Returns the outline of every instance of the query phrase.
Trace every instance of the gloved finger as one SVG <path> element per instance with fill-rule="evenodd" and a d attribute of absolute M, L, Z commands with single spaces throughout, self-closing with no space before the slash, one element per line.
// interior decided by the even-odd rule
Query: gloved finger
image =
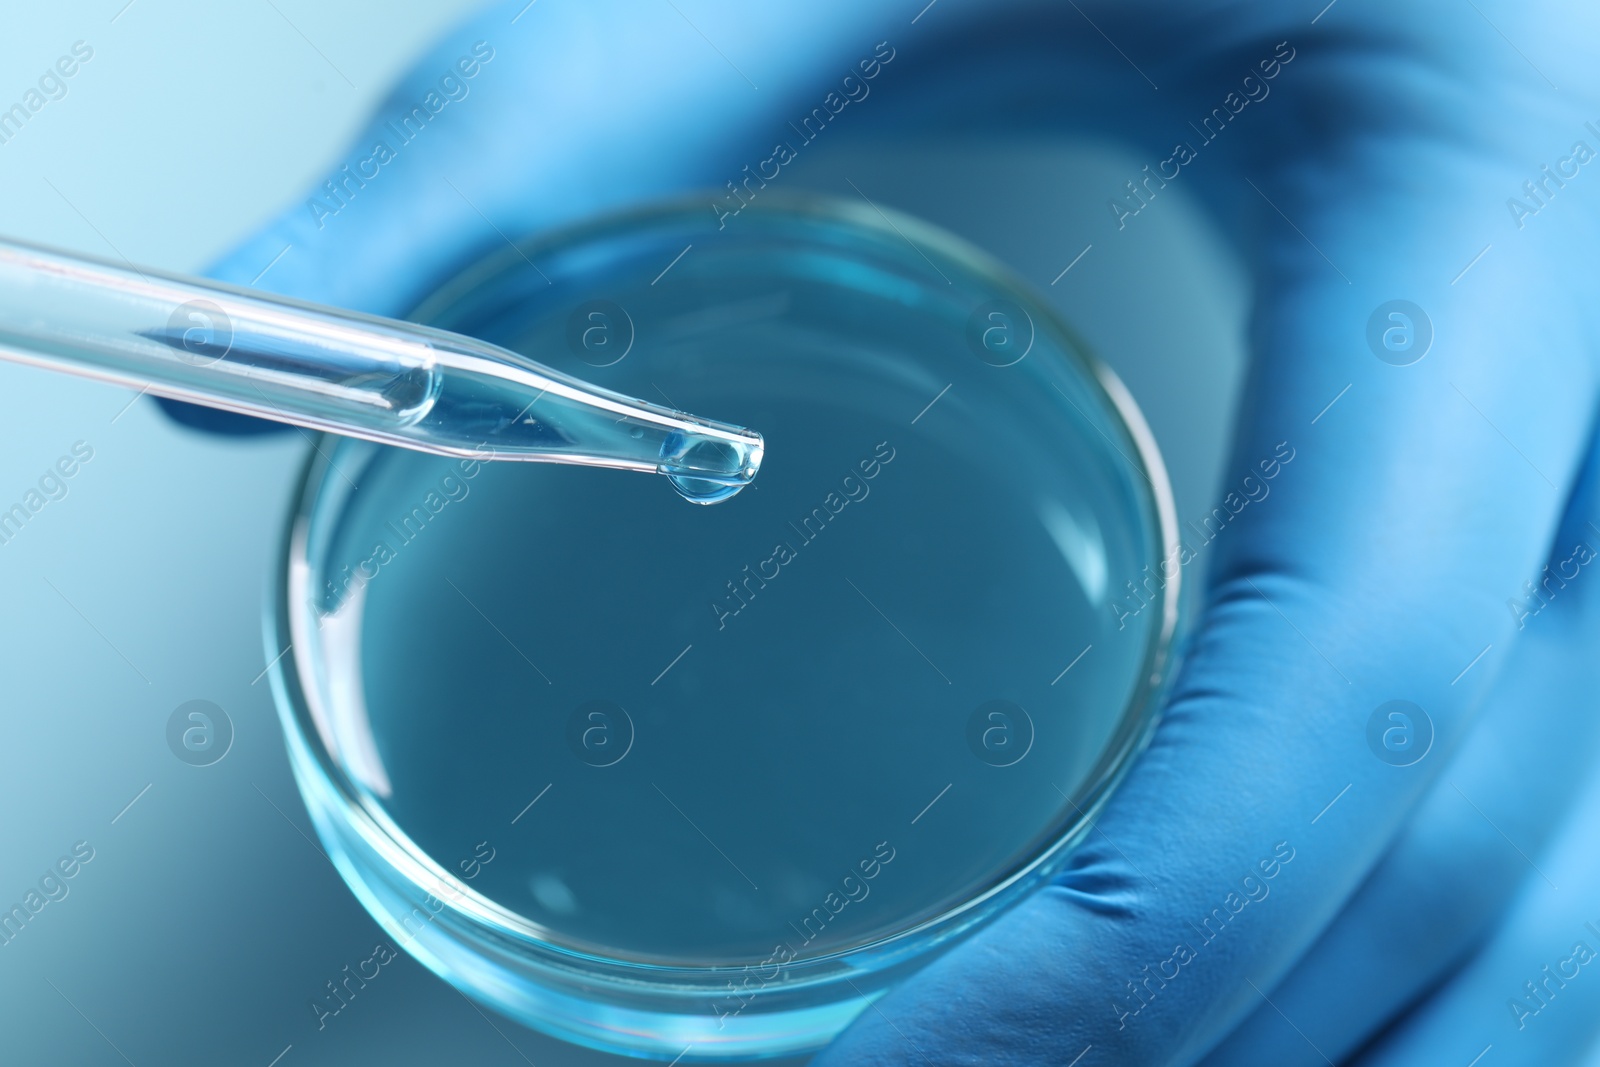
<path fill-rule="evenodd" d="M 1513 163 L 1582 120 L 1528 84 L 1537 78 L 1465 51 L 1452 58 L 1409 36 L 1406 23 L 1379 47 L 1347 36 L 1304 47 L 1306 90 L 1289 98 L 1276 150 L 1250 178 L 1262 193 L 1254 364 L 1235 455 L 1242 470 L 1286 440 L 1297 448 L 1293 478 L 1218 547 L 1216 582 L 1160 731 L 1101 819 L 1101 829 L 1052 886 L 929 968 L 862 1018 L 818 1063 L 914 1063 L 931 1048 L 943 1063 L 1062 1063 L 1093 1051 L 1094 1063 L 1190 1063 L 1256 1005 L 1344 905 L 1425 793 L 1443 761 L 1424 761 L 1401 772 L 1371 757 L 1367 722 L 1389 700 L 1410 700 L 1428 711 L 1443 754 L 1460 746 L 1474 710 L 1504 660 L 1514 627 L 1503 602 L 1548 552 L 1590 438 L 1596 392 L 1592 321 L 1558 265 L 1575 263 L 1582 245 L 1551 227 L 1477 264 L 1461 286 L 1450 282 L 1477 249 L 1458 236 L 1467 218 L 1497 225 Z M 1365 343 L 1371 312 L 1399 293 L 1426 307 L 1434 327 L 1431 356 L 1399 368 Z M 1489 100 L 1539 100 L 1496 129 L 1438 129 L 1428 115 L 1465 113 Z M 1340 820 L 1312 820 L 1338 796 Z M 1423 171 L 1432 183 L 1424 198 L 1409 177 Z M 1579 214 L 1571 225 L 1587 236 L 1594 221 Z"/>
<path fill-rule="evenodd" d="M 721 191 L 730 179 L 749 180 L 741 169 L 780 132 L 800 100 L 834 89 L 846 73 L 870 91 L 861 63 L 880 86 L 894 74 L 895 44 L 876 45 L 883 6 L 827 0 L 800 17 L 793 11 L 686 5 L 682 14 L 670 4 L 535 5 L 509 0 L 491 5 L 449 33 L 401 79 L 329 172 L 279 216 L 215 266 L 213 274 L 228 281 L 248 280 L 283 253 L 259 284 L 284 294 L 382 315 L 400 316 L 483 251 L 578 218 L 690 188 Z M 695 26 L 715 31 L 712 47 Z"/>
<path fill-rule="evenodd" d="M 1366 883 L 1289 975 L 1276 988 L 1261 984 L 1267 999 L 1203 1061 L 1216 1067 L 1293 1067 L 1345 1061 L 1394 1018 L 1444 979 L 1478 945 L 1528 878 L 1537 875 L 1530 858 L 1542 853 L 1593 775 L 1600 740 L 1600 661 L 1593 653 L 1600 639 L 1600 541 L 1600 444 L 1598 439 L 1544 568 L 1506 598 L 1508 612 L 1519 628 L 1504 672 L 1491 689 L 1481 718 Z M 1404 762 L 1421 753 L 1396 753 L 1380 747 L 1373 756 Z M 1343 814 L 1336 805 L 1321 817 L 1336 822 Z M 1447 758 L 1432 751 L 1421 758 Z"/>
<path fill-rule="evenodd" d="M 672 5 L 530 5 L 524 0 L 493 4 L 446 35 L 398 82 L 324 178 L 208 270 L 211 277 L 321 303 L 392 317 L 403 316 L 441 282 L 492 247 L 583 216 L 692 187 L 716 189 L 731 179 L 746 180 L 740 167 L 771 152 L 771 139 L 804 97 L 840 87 L 846 74 L 862 93 L 894 62 L 895 47 L 875 35 L 873 5 L 830 0 L 801 17 L 763 8 L 714 18 L 720 47 L 760 74 L 760 90 Z M 183 424 L 225 432 L 258 432 L 276 428 L 260 420 L 160 401 Z"/>
<path fill-rule="evenodd" d="M 1478 954 L 1357 1061 L 1362 1067 L 1424 1067 L 1500 1063 L 1557 1065 L 1579 1063 L 1600 1036 L 1600 951 L 1600 849 L 1595 848 L 1595 827 L 1600 824 L 1600 776 L 1595 776 L 1548 851 L 1534 857 L 1539 871 L 1530 873 L 1512 911 Z"/>

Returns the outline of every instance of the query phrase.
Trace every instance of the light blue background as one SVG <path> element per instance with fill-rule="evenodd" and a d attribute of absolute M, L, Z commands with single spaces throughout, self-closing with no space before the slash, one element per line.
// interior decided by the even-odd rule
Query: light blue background
<path fill-rule="evenodd" d="M 0 553 L 0 708 L 0 903 L 9 908 L 79 839 L 91 842 L 97 855 L 0 955 L 0 1062 L 268 1064 L 288 1047 L 281 1065 L 455 1062 L 552 1065 L 602 1062 L 480 1011 L 407 957 L 389 968 L 320 1033 L 307 1001 L 346 964 L 365 958 L 381 935 L 318 850 L 292 781 L 262 668 L 260 605 L 304 439 L 220 440 L 180 430 L 126 390 L 0 364 L 0 510 L 15 502 L 79 439 L 95 456 Z M 172 270 L 196 271 L 319 179 L 390 79 L 471 3 L 412 0 L 334 4 L 305 1 L 96 0 L 92 3 L 13 5 L 0 18 L 0 107 L 9 107 L 77 40 L 92 45 L 95 57 L 0 152 L 0 234 Z M 1105 201 L 1139 165 L 1091 145 L 983 142 L 889 146 L 821 145 L 798 165 L 793 184 L 852 196 L 847 176 L 876 199 L 949 228 L 994 253 L 1045 292 L 1128 383 L 1153 425 L 1175 479 L 1181 520 L 1207 512 L 1221 475 L 1224 435 L 1239 377 L 1246 295 L 1239 267 L 1176 187 L 1122 233 L 1108 231 Z M 165 722 L 176 705 L 199 697 L 223 706 L 237 728 L 232 751 L 216 766 L 195 769 L 166 749 Z M 1094 247 L 1056 284 L 1050 283 L 1092 239 Z"/>

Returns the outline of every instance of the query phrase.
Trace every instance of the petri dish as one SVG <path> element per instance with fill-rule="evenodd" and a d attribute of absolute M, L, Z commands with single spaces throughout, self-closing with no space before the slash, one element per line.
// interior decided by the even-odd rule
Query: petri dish
<path fill-rule="evenodd" d="M 465 993 L 523 1023 L 588 1047 L 682 1062 L 781 1055 L 820 1047 L 885 990 L 1052 878 L 1153 727 L 1178 613 L 1172 500 L 1155 444 L 1126 391 L 1029 289 L 967 244 L 912 219 L 821 198 L 767 196 L 723 227 L 699 200 L 654 206 L 510 246 L 469 268 L 416 310 L 419 321 L 481 337 L 598 384 L 762 430 L 767 457 L 753 486 L 714 507 L 690 507 L 660 477 L 562 466 L 442 459 L 329 436 L 311 454 L 293 507 L 266 633 L 274 685 L 297 781 L 338 870 L 395 943 Z"/>

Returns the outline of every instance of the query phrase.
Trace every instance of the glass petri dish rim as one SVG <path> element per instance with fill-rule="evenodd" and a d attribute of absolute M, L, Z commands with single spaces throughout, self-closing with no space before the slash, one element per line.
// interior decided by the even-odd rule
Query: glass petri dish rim
<path fill-rule="evenodd" d="M 311 761 L 295 760 L 297 770 L 316 771 L 322 792 L 337 798 L 346 825 L 408 885 L 441 901 L 450 913 L 502 944 L 509 942 L 551 962 L 610 971 L 623 980 L 725 979 L 729 969 L 752 965 L 751 959 L 687 963 L 622 953 L 561 934 L 473 890 L 418 847 L 321 744 L 303 689 L 316 683 L 311 653 L 293 635 L 292 615 L 310 600 L 298 585 L 313 568 L 306 557 L 311 519 L 333 466 L 329 456 L 345 439 L 326 434 L 311 452 L 295 488 L 264 628 L 273 690 L 291 744 Z M 1137 681 L 1114 734 L 1079 792 L 1076 818 L 1067 820 L 1023 861 L 999 872 L 982 890 L 930 917 L 786 964 L 785 990 L 828 979 L 836 965 L 866 956 L 895 961 L 955 937 L 995 915 L 1043 881 L 1085 833 L 1154 731 L 1171 668 L 1182 594 L 1181 571 L 1163 584 L 1157 624 L 1150 630 Z M 1149 539 L 1159 550 L 1158 567 L 1177 543 L 1176 509 L 1168 476 L 1153 435 L 1128 390 L 1024 280 L 972 244 L 911 216 L 816 194 L 769 191 L 748 212 L 871 231 L 878 237 L 910 240 L 1023 304 L 1039 328 L 1057 335 L 1064 359 L 1094 388 L 1133 449 L 1140 477 L 1129 479 L 1142 510 L 1155 521 Z M 418 304 L 406 318 L 427 324 L 484 280 L 526 261 L 541 247 L 568 247 L 704 213 L 704 197 L 682 196 L 645 203 L 508 243 L 459 271 Z"/>

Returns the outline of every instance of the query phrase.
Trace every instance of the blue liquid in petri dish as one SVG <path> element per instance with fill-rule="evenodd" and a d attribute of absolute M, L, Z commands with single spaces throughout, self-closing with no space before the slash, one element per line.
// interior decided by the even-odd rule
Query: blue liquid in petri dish
<path fill-rule="evenodd" d="M 333 559 L 384 558 L 362 585 L 355 689 L 370 743 L 363 779 L 371 798 L 414 845 L 481 894 L 544 928 L 552 940 L 611 958 L 684 965 L 750 964 L 785 944 L 802 960 L 868 944 L 959 907 L 1029 861 L 1075 823 L 1127 725 L 1160 612 L 1127 593 L 1155 551 L 1124 432 L 1061 338 L 1028 324 L 1026 355 L 987 353 L 984 279 L 908 283 L 905 272 L 924 269 L 907 248 L 833 246 L 782 256 L 782 223 L 764 240 L 703 242 L 655 286 L 656 258 L 684 243 L 670 234 L 638 252 L 550 254 L 539 263 L 555 284 L 509 258 L 461 287 L 437 319 L 618 391 L 759 429 L 767 455 L 754 484 L 713 507 L 690 507 L 658 476 L 532 464 L 458 462 L 394 450 L 373 451 L 342 514 Z M 570 343 L 571 316 L 599 294 L 626 315 L 627 357 L 605 365 Z"/>

